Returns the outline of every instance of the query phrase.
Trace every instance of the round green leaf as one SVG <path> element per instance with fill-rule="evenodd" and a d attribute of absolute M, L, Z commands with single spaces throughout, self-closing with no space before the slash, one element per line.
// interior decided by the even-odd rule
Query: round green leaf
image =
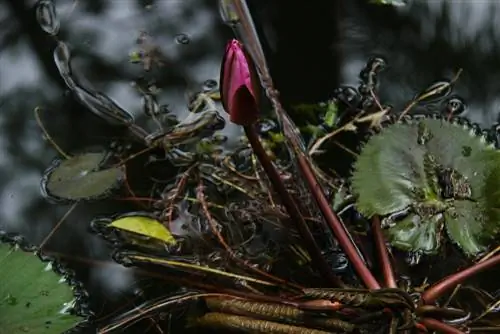
<path fill-rule="evenodd" d="M 76 302 L 73 290 L 66 280 L 52 270 L 50 262 L 43 262 L 32 253 L 22 251 L 18 247 L 0 243 L 0 334 L 59 334 L 73 328 L 84 319 L 69 312 Z"/>
<path fill-rule="evenodd" d="M 125 179 L 125 171 L 123 167 L 100 168 L 100 166 L 107 154 L 103 152 L 96 153 L 90 152 L 69 158 L 58 162 L 52 167 L 48 169 L 42 181 L 42 187 L 47 195 L 58 200 L 63 200 L 76 201 L 86 199 L 95 199 L 106 195 Z"/>
<path fill-rule="evenodd" d="M 492 237 L 499 234 L 500 228 L 500 153 L 468 125 L 456 121 L 450 122 L 444 119 L 425 118 L 404 123 L 391 124 L 369 139 L 357 160 L 351 182 L 352 189 L 357 198 L 356 203 L 357 209 L 368 218 L 374 215 L 384 216 L 407 211 L 408 216 L 386 231 L 392 245 L 404 250 L 431 253 L 435 252 L 439 246 L 441 225 L 437 223 L 443 215 L 447 233 L 451 240 L 468 255 L 476 255 L 487 248 Z M 455 192 L 449 199 L 449 189 L 460 189 L 464 187 L 470 187 L 467 197 L 463 198 Z M 448 184 L 444 186 L 442 177 L 437 175 L 447 175 Z M 446 187 L 447 191 L 443 192 L 441 187 Z"/>

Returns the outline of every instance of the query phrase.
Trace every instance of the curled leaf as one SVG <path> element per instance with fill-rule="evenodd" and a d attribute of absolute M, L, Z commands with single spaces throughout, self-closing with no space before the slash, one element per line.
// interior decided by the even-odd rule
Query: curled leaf
<path fill-rule="evenodd" d="M 72 201 L 87 200 L 101 198 L 108 195 L 110 191 L 119 185 L 125 178 L 125 169 L 121 166 L 106 168 L 101 167 L 106 157 L 106 153 L 102 152 L 95 153 L 90 152 L 74 156 L 66 160 L 56 160 L 50 168 L 45 173 L 41 183 L 43 194 L 55 200 Z"/>
<path fill-rule="evenodd" d="M 170 245 L 175 245 L 176 241 L 175 239 L 167 228 L 157 220 L 146 216 L 132 215 L 128 216 L 123 216 L 116 219 L 111 222 L 109 226 L 122 230 L 134 233 L 151 238 L 162 241 Z"/>

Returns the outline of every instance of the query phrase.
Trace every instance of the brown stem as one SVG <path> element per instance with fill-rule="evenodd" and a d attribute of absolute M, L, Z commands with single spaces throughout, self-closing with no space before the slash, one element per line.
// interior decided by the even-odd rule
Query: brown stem
<path fill-rule="evenodd" d="M 466 333 L 450 325 L 444 323 L 438 320 L 431 318 L 423 318 L 418 321 L 423 324 L 427 329 L 437 331 L 440 333 L 455 334 L 464 334 Z"/>
<path fill-rule="evenodd" d="M 489 259 L 475 264 L 468 268 L 454 274 L 450 275 L 446 277 L 440 281 L 434 284 L 429 288 L 422 294 L 422 301 L 426 304 L 432 304 L 440 297 L 449 290 L 453 289 L 457 284 L 461 284 L 467 279 L 477 274 L 482 271 L 493 267 L 500 264 L 500 254 Z"/>
<path fill-rule="evenodd" d="M 278 277 L 271 274 L 260 269 L 248 261 L 241 259 L 226 242 L 224 238 L 217 228 L 216 223 L 213 218 L 208 208 L 203 189 L 203 181 L 200 179 L 199 184 L 197 191 L 199 200 L 201 204 L 203 212 L 208 222 L 212 232 L 215 235 L 219 242 L 224 248 L 232 259 L 243 267 L 248 269 L 260 275 L 280 284 L 285 288 L 291 289 L 293 291 L 301 290 L 304 289 L 300 285 L 290 282 Z"/>
<path fill-rule="evenodd" d="M 312 234 L 297 205 L 285 187 L 281 178 L 264 149 L 260 141 L 257 133 L 253 125 L 248 125 L 243 127 L 246 135 L 252 148 L 254 153 L 257 157 L 269 179 L 273 187 L 278 194 L 290 217 L 290 220 L 294 222 L 295 227 L 300 234 L 307 250 L 313 260 L 313 264 L 316 265 L 322 276 L 336 286 L 343 286 L 342 282 L 335 275 L 326 261 L 323 257 L 321 251 L 316 243 Z"/>
<path fill-rule="evenodd" d="M 390 258 L 387 249 L 381 226 L 380 220 L 378 216 L 374 216 L 372 220 L 372 230 L 374 237 L 375 245 L 377 249 L 378 257 L 381 264 L 384 279 L 386 287 L 391 288 L 397 288 L 397 286 Z"/>
<path fill-rule="evenodd" d="M 366 286 L 370 289 L 380 289 L 380 285 L 366 265 L 341 222 L 330 206 L 328 201 L 325 196 L 321 187 L 317 180 L 307 159 L 303 154 L 298 154 L 297 160 L 300 168 L 307 182 L 306 182 L 318 205 L 327 223 L 332 230 L 340 245 L 351 262 L 354 268 Z"/>

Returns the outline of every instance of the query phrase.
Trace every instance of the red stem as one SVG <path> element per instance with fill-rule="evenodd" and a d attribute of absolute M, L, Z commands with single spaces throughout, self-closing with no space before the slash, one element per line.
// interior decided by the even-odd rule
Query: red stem
<path fill-rule="evenodd" d="M 464 334 L 466 333 L 452 326 L 432 318 L 423 318 L 418 321 L 423 324 L 427 329 L 437 331 L 440 333 L 453 334 Z"/>
<path fill-rule="evenodd" d="M 378 257 L 381 264 L 384 279 L 386 287 L 391 288 L 397 288 L 397 286 L 390 258 L 387 249 L 381 226 L 380 220 L 378 216 L 374 216 L 372 220 L 372 230 L 374 237 L 375 245 L 377 249 Z"/>
<path fill-rule="evenodd" d="M 459 284 L 463 283 L 467 279 L 477 274 L 482 271 L 493 267 L 500 264 L 500 254 L 489 259 L 475 264 L 461 271 L 446 277 L 439 282 L 435 283 L 422 294 L 422 301 L 426 304 L 432 304 L 445 293 L 450 290 L 454 288 Z"/>
<path fill-rule="evenodd" d="M 300 168 L 305 177 L 310 190 L 316 200 L 319 207 L 325 219 L 332 230 L 340 245 L 351 262 L 354 268 L 366 286 L 370 289 L 380 289 L 380 285 L 366 265 L 362 258 L 360 256 L 356 248 L 340 220 L 331 208 L 329 203 L 324 194 L 322 189 L 315 176 L 309 163 L 303 154 L 298 154 L 297 160 Z"/>
<path fill-rule="evenodd" d="M 323 277 L 328 280 L 336 286 L 343 286 L 342 282 L 335 275 L 326 261 L 323 257 L 321 251 L 317 245 L 313 236 L 296 203 L 287 190 L 279 174 L 273 165 L 270 159 L 260 141 L 257 133 L 253 125 L 243 126 L 246 135 L 253 150 L 269 179 L 273 187 L 278 194 L 296 228 L 300 234 L 309 253 L 313 259 L 313 263 L 317 266 Z"/>

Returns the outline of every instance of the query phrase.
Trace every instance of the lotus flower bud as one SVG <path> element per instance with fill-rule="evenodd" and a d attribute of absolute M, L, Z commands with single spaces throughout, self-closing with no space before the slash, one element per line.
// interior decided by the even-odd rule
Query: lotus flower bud
<path fill-rule="evenodd" d="M 260 85 L 252 60 L 245 51 L 242 44 L 238 40 L 234 39 L 227 44 L 221 67 L 220 83 L 221 99 L 224 109 L 229 113 L 231 121 L 236 124 L 244 126 L 252 124 L 258 120 L 258 112 Z"/>

